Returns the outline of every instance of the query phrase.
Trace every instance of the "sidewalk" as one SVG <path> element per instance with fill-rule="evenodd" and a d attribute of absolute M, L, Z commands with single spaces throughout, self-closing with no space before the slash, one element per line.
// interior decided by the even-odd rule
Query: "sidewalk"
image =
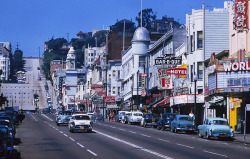
<path fill-rule="evenodd" d="M 235 132 L 235 137 L 234 138 L 236 142 L 239 142 L 244 143 L 244 134 L 243 134 L 239 132 Z M 250 134 L 248 134 L 250 133 L 246 134 L 245 141 L 246 144 L 250 144 Z"/>

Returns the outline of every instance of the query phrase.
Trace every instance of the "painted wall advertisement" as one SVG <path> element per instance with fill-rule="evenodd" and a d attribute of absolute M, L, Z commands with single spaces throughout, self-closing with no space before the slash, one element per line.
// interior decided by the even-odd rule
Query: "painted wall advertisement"
<path fill-rule="evenodd" d="M 188 78 L 176 78 L 174 81 L 174 93 L 175 95 L 184 94 L 189 94 L 191 80 Z"/>
<path fill-rule="evenodd" d="M 173 89 L 173 85 L 172 76 L 168 74 L 167 75 L 167 70 L 165 69 L 158 69 L 158 78 L 159 80 L 158 85 L 158 89 L 163 90 L 167 90 L 171 89 L 169 90 Z"/>

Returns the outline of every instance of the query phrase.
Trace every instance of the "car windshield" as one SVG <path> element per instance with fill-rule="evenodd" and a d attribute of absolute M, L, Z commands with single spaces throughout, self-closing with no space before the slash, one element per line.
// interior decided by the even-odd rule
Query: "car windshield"
<path fill-rule="evenodd" d="M 6 121 L 0 121 L 0 125 L 7 125 L 9 128 L 10 124 L 10 123 Z"/>
<path fill-rule="evenodd" d="M 80 116 L 79 114 L 79 116 L 75 116 L 74 119 L 77 120 L 90 120 L 89 116 L 85 115 Z"/>
<path fill-rule="evenodd" d="M 121 112 L 120 115 L 125 115 L 125 112 Z"/>
<path fill-rule="evenodd" d="M 142 114 L 140 113 L 135 113 L 132 115 L 137 116 L 142 116 Z"/>
<path fill-rule="evenodd" d="M 192 118 L 190 117 L 180 117 L 179 120 L 181 120 L 192 121 Z"/>
<path fill-rule="evenodd" d="M 175 115 L 171 114 L 167 115 L 164 115 L 163 118 L 170 119 L 174 119 Z"/>
<path fill-rule="evenodd" d="M 221 120 L 213 120 L 209 122 L 209 125 L 228 125 L 227 121 Z"/>
<path fill-rule="evenodd" d="M 152 114 L 147 114 L 146 113 L 145 118 L 152 118 Z"/>
<path fill-rule="evenodd" d="M 6 134 L 8 130 L 5 128 L 0 128 L 0 132 L 2 132 Z"/>

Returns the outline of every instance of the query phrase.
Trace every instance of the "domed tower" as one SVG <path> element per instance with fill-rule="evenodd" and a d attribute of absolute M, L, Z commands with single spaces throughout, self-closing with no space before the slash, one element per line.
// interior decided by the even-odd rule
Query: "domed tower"
<path fill-rule="evenodd" d="M 73 47 L 70 47 L 70 49 L 67 55 L 66 64 L 66 70 L 71 69 L 76 69 L 75 64 L 76 55 L 75 57 L 75 51 Z"/>
<path fill-rule="evenodd" d="M 133 55 L 146 55 L 147 53 L 147 49 L 149 48 L 150 40 L 149 33 L 147 29 L 143 27 L 139 27 L 139 29 L 138 27 L 134 33 L 134 35 L 132 41 Z"/>

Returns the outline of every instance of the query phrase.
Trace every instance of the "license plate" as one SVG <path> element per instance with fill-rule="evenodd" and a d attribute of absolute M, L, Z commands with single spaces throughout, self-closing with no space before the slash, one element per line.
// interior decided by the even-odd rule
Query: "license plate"
<path fill-rule="evenodd" d="M 80 127 L 80 129 L 84 129 L 84 127 Z"/>
<path fill-rule="evenodd" d="M 139 121 L 141 120 L 136 120 Z"/>
<path fill-rule="evenodd" d="M 225 135 L 221 134 L 220 133 L 220 137 L 223 137 Z"/>
<path fill-rule="evenodd" d="M 151 122 L 154 123 L 156 122 Z"/>
<path fill-rule="evenodd" d="M 188 128 L 188 126 L 185 126 L 185 128 Z"/>
<path fill-rule="evenodd" d="M 64 123 L 69 123 L 67 121 Z"/>

